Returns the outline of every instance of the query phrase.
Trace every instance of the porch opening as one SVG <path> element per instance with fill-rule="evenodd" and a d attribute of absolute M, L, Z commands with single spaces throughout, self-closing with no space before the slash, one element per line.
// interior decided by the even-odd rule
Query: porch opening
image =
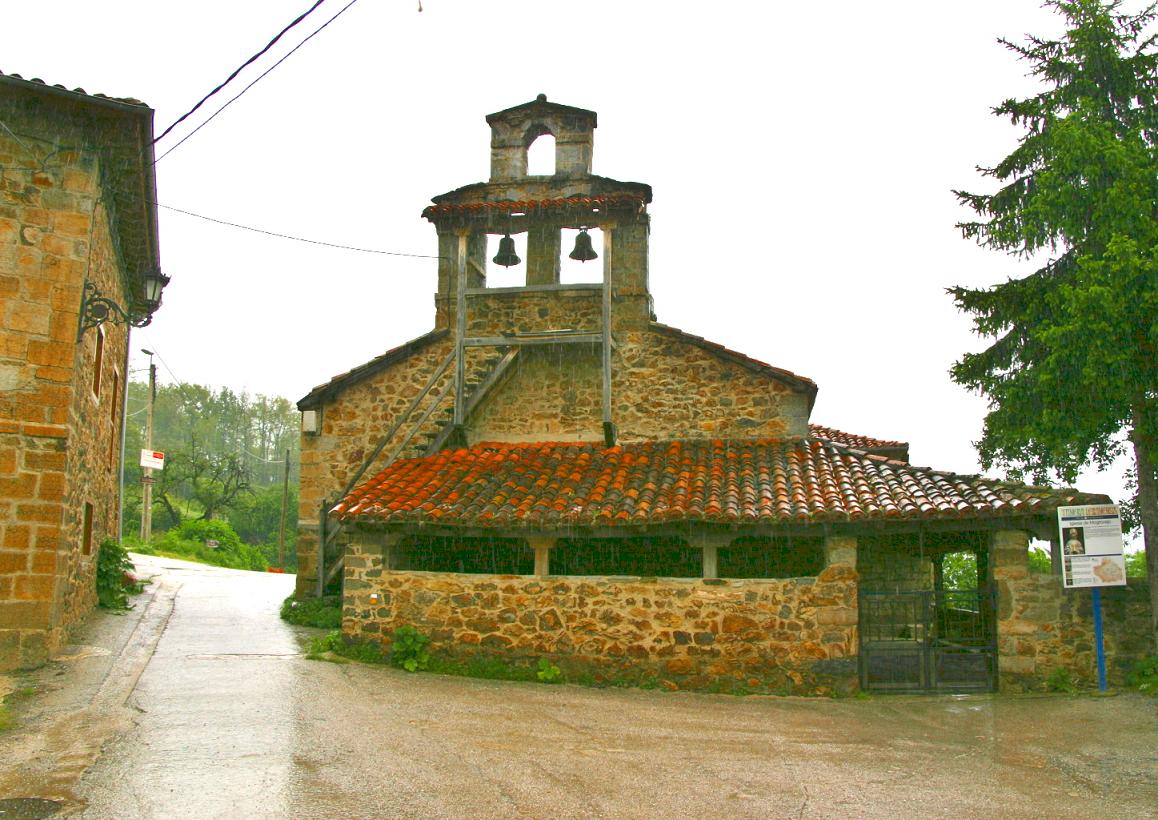
<path fill-rule="evenodd" d="M 719 572 L 720 578 L 750 579 L 771 579 L 805 577 L 813 577 L 820 574 L 825 566 L 823 538 L 740 537 L 718 551 Z"/>
<path fill-rule="evenodd" d="M 455 573 L 531 575 L 534 569 L 533 556 L 525 541 L 518 538 L 411 536 L 400 541 L 395 569 L 404 570 Z"/>
<path fill-rule="evenodd" d="M 997 664 L 995 598 L 988 571 L 988 534 L 981 532 L 898 535 L 860 538 L 858 565 L 861 575 L 859 595 L 861 688 L 872 691 L 926 692 L 939 691 L 992 691 L 996 685 Z"/>
<path fill-rule="evenodd" d="M 689 546 L 683 539 L 669 537 L 641 537 L 635 538 L 579 539 L 559 539 L 551 553 L 550 562 L 550 575 L 672 577 L 677 578 L 699 578 L 702 571 L 701 550 Z"/>

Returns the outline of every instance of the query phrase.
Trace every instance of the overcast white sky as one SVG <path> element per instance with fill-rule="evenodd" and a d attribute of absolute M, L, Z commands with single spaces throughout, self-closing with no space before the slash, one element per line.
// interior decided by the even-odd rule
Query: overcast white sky
<path fill-rule="evenodd" d="M 983 347 L 943 290 L 951 284 L 990 285 L 1034 268 L 964 241 L 953 224 L 966 216 L 950 189 L 986 188 L 974 166 L 995 163 L 1013 148 L 1020 131 L 989 113 L 1001 99 L 1033 91 L 1025 67 L 995 39 L 1060 33 L 1060 21 L 1035 0 L 789 3 L 586 0 L 575 2 L 456 0 L 414 0 L 360 0 L 157 167 L 160 203 L 224 220 L 328 242 L 418 254 L 436 254 L 435 229 L 419 215 L 432 196 L 489 176 L 489 134 L 484 115 L 545 95 L 554 101 L 598 111 L 594 173 L 652 184 L 651 281 L 658 319 L 810 378 L 821 386 L 812 421 L 863 434 L 909 441 L 914 464 L 964 472 L 979 471 L 974 449 L 986 403 L 951 382 L 946 371 L 964 351 Z M 153 326 L 134 333 L 134 348 L 150 347 L 164 358 L 159 376 L 299 399 L 311 387 L 432 328 L 436 261 L 354 253 L 263 236 L 161 210 L 161 258 L 172 281 Z M 312 0 L 160 2 L 156 0 L 39 0 L 5 4 L 0 71 L 148 102 L 155 109 L 158 134 L 308 6 Z M 349 1 L 329 0 L 190 121 L 195 126 Z M 1122 498 L 1121 475 L 1090 473 L 1078 485 Z M 191 130 L 183 126 L 159 144 L 159 154 Z"/>

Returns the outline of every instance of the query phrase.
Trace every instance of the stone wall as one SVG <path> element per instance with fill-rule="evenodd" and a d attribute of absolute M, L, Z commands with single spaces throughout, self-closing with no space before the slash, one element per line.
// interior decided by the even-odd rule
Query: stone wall
<path fill-rule="evenodd" d="M 612 413 L 621 441 L 692 438 L 769 438 L 807 433 L 808 399 L 777 380 L 724 360 L 698 346 L 655 331 L 628 331 L 617 335 L 619 345 L 612 357 Z M 469 441 L 572 440 L 597 440 L 601 438 L 601 362 L 599 350 L 577 346 L 524 350 L 511 378 L 467 422 Z"/>
<path fill-rule="evenodd" d="M 1012 691 L 1043 688 L 1052 671 L 1064 667 L 1080 685 L 1096 685 L 1096 664 L 1091 589 L 1064 589 L 1059 575 L 1030 573 L 1026 559 L 1027 539 L 1021 532 L 998 532 L 994 539 L 994 578 L 997 588 L 999 670 L 1001 689 Z M 1108 680 L 1120 686 L 1131 663 L 1156 650 L 1150 620 L 1148 589 L 1144 579 L 1130 579 L 1128 586 L 1102 589 L 1103 628 Z"/>
<path fill-rule="evenodd" d="M 28 157 L 26 148 L 0 132 L 0 230 L 0 580 L 0 669 L 39 664 L 67 637 L 68 630 L 88 613 L 95 601 L 95 551 L 101 539 L 117 532 L 121 392 L 124 388 L 127 335 L 124 326 L 105 325 L 99 393 L 93 393 L 97 330 L 88 330 L 79 344 L 76 338 L 83 284 L 86 276 L 107 296 L 124 305 L 123 285 L 106 209 L 100 199 L 100 164 L 94 153 L 58 148 L 27 134 L 39 125 L 31 119 L 20 121 L 30 110 L 18 106 L 4 113 L 13 128 L 24 132 L 23 143 L 44 156 Z M 53 129 L 53 141 L 84 143 L 83 135 L 64 123 Z M 92 504 L 91 550 L 84 552 L 84 504 Z"/>
<path fill-rule="evenodd" d="M 819 694 L 851 691 L 856 685 L 857 617 L 856 570 L 847 564 L 831 565 L 817 577 L 777 580 L 658 579 L 629 577 L 480 575 L 385 571 L 380 554 L 355 545 L 347 556 L 343 632 L 349 637 L 389 644 L 392 630 L 409 623 L 432 638 L 431 651 L 450 657 L 489 655 L 514 661 L 547 658 L 558 664 L 573 681 L 651 683 L 669 689 L 773 692 L 787 694 Z"/>

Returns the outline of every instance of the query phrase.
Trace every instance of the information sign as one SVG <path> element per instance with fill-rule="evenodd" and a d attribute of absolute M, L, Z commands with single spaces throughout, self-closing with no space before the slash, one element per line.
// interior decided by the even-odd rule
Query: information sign
<path fill-rule="evenodd" d="M 1097 588 L 1107 586 L 1125 586 L 1126 578 L 1120 511 L 1116 505 L 1086 505 L 1058 507 L 1058 521 L 1063 556 L 1063 587 L 1068 588 Z"/>
<path fill-rule="evenodd" d="M 143 468 L 160 469 L 164 469 L 164 459 L 165 457 L 163 452 L 147 450 L 142 449 L 140 452 L 140 466 Z"/>

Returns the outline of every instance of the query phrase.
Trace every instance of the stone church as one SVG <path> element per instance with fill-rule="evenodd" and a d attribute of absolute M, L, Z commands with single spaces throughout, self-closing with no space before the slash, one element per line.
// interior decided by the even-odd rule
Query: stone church
<path fill-rule="evenodd" d="M 657 321 L 650 294 L 648 253 L 650 186 L 592 174 L 595 113 L 540 97 L 491 116 L 491 178 L 435 197 L 421 215 L 436 228 L 439 256 L 433 330 L 319 386 L 298 402 L 303 421 L 298 596 L 342 589 L 346 636 L 389 643 L 393 629 L 409 623 L 432 638 L 431 650 L 455 657 L 491 653 L 521 663 L 547 657 L 574 679 L 703 690 L 826 693 L 856 690 L 989 691 L 1000 685 L 1033 686 L 1059 665 L 1087 674 L 1094 662 L 1087 603 L 1062 593 L 1057 576 L 1028 572 L 1029 538 L 1052 539 L 1058 505 L 1108 502 L 1105 496 L 957 475 L 909 464 L 907 444 L 855 435 L 812 423 L 815 382 Z M 1145 595 L 1130 589 L 1109 591 L 1107 643 L 1112 660 L 1136 653 L 1127 628 Z M 528 148 L 547 134 L 554 139 L 554 174 L 528 175 Z M 598 282 L 565 283 L 560 275 L 563 253 L 602 272 Z M 954 589 L 945 584 L 944 561 L 962 555 L 976 577 Z M 519 286 L 487 286 L 490 261 L 525 273 Z"/>

